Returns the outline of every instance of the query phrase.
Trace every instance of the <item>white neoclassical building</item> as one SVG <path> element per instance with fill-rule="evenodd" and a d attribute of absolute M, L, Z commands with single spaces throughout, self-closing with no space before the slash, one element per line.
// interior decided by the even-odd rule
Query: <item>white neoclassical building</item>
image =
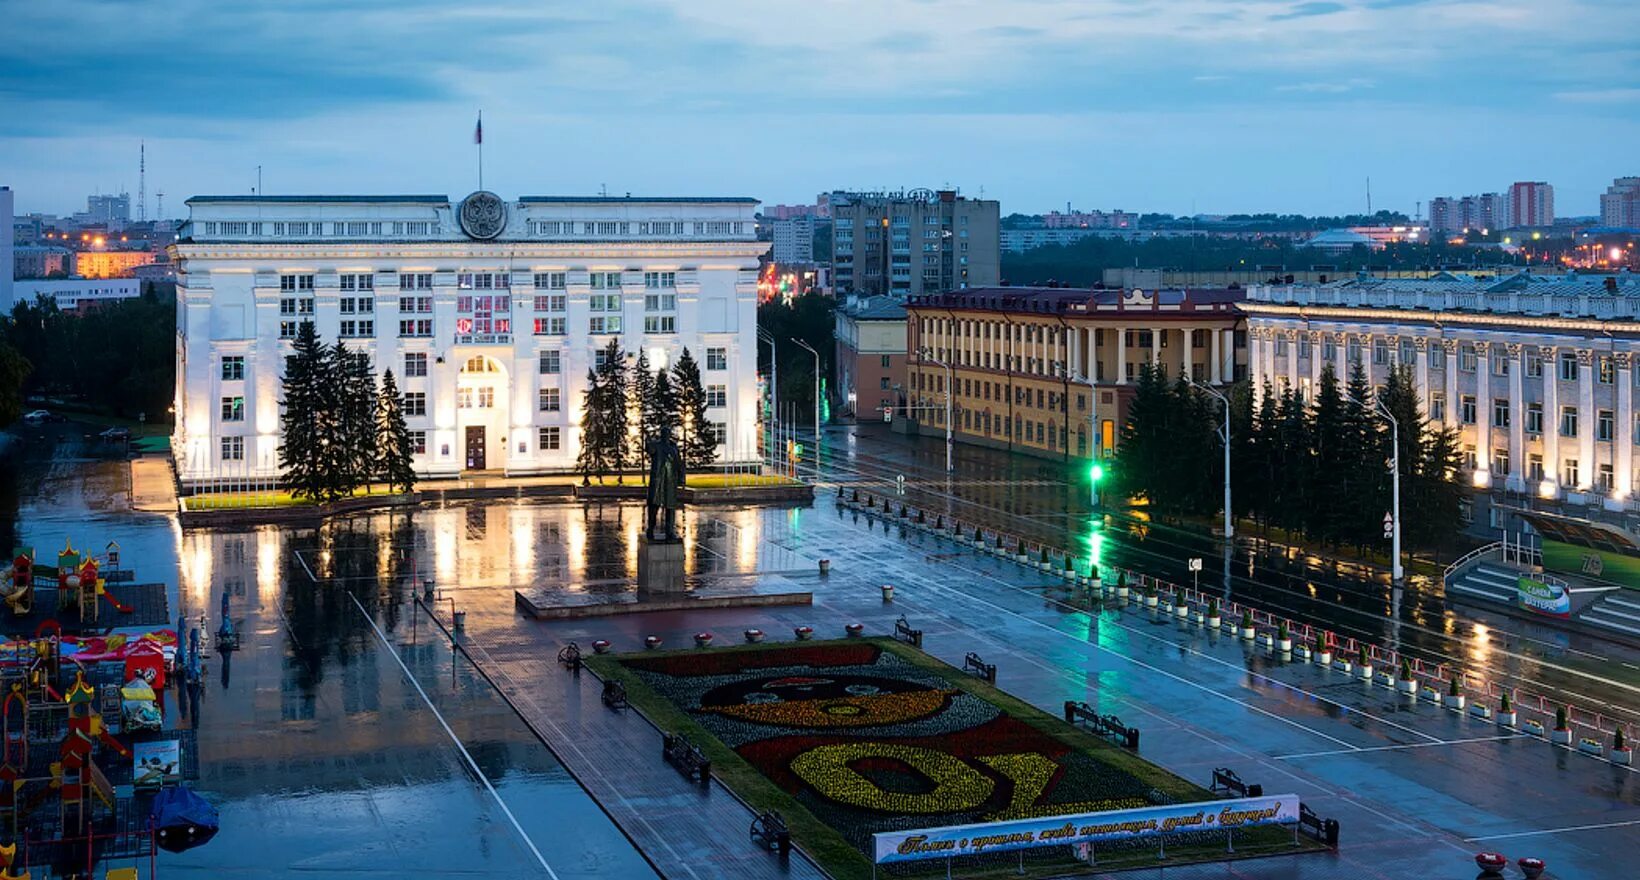
<path fill-rule="evenodd" d="M 1394 364 L 1410 365 L 1428 417 L 1458 429 L 1474 486 L 1620 510 L 1638 510 L 1640 422 L 1635 410 L 1636 384 L 1640 379 L 1640 276 L 1513 275 L 1489 276 L 1442 274 L 1426 279 L 1356 279 L 1317 285 L 1251 286 L 1243 310 L 1248 314 L 1254 387 L 1289 385 L 1309 399 L 1326 363 L 1347 378 L 1350 363 L 1361 362 L 1374 384 L 1382 384 Z"/>
<path fill-rule="evenodd" d="M 723 460 L 756 460 L 756 282 L 758 261 L 769 245 L 756 240 L 753 198 L 524 197 L 510 202 L 480 191 L 456 203 L 444 196 L 196 196 L 172 254 L 178 268 L 177 383 L 173 450 L 184 487 L 225 480 L 276 477 L 282 369 L 300 322 L 313 322 L 323 341 L 340 340 L 371 355 L 376 373 L 392 368 L 404 397 L 419 473 L 436 479 L 473 471 L 531 474 L 572 469 L 577 458 L 579 412 L 588 373 L 611 338 L 629 353 L 646 352 L 653 367 L 671 366 L 686 347 L 700 364 Z"/>

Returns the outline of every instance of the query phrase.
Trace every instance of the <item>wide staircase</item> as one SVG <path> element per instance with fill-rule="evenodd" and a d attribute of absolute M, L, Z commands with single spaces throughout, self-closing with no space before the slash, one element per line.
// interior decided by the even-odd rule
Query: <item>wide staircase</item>
<path fill-rule="evenodd" d="M 1448 594 L 1456 594 L 1460 597 L 1472 597 L 1514 605 L 1517 599 L 1517 582 L 1520 575 L 1527 572 L 1500 561 L 1480 560 L 1463 567 L 1445 578 L 1445 589 Z"/>
<path fill-rule="evenodd" d="M 1640 594 L 1632 590 L 1615 590 L 1609 592 L 1597 601 L 1588 606 L 1576 615 L 1579 621 L 1618 633 L 1631 638 L 1640 638 Z"/>

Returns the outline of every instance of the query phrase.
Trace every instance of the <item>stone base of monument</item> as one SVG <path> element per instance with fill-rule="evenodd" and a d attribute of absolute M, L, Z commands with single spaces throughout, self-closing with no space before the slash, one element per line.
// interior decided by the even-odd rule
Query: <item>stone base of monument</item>
<path fill-rule="evenodd" d="M 634 581 L 619 581 L 580 585 L 578 589 L 535 587 L 515 590 L 515 607 L 531 618 L 543 620 L 568 619 L 678 610 L 812 604 L 812 592 L 794 589 L 794 585 L 781 575 L 760 576 L 753 574 L 692 576 L 686 573 L 684 543 L 641 540 L 638 549 L 638 578 Z"/>
<path fill-rule="evenodd" d="M 637 567 L 639 593 L 657 596 L 681 593 L 685 588 L 685 548 L 681 540 L 659 541 L 641 538 L 638 544 Z"/>

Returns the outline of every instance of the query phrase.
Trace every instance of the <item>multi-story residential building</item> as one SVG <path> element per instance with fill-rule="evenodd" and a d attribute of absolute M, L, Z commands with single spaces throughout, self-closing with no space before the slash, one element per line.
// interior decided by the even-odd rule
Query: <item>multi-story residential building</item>
<path fill-rule="evenodd" d="M 510 202 L 480 191 L 454 203 L 444 196 L 218 196 L 189 199 L 190 217 L 170 251 L 177 270 L 178 330 L 176 416 L 172 447 L 184 487 L 231 477 L 278 476 L 280 373 L 301 324 L 310 321 L 325 341 L 339 340 L 371 356 L 376 374 L 391 368 L 399 378 L 420 475 L 439 478 L 486 470 L 517 474 L 570 470 L 576 461 L 586 376 L 611 340 L 630 353 L 644 351 L 654 369 L 669 367 L 686 348 L 700 364 L 722 461 L 756 458 L 756 288 L 758 263 L 769 245 L 756 241 L 755 200 L 742 198 L 524 197 Z"/>
<path fill-rule="evenodd" d="M 121 229 L 130 221 L 131 211 L 131 200 L 128 193 L 87 196 L 87 210 L 84 216 L 85 222 L 92 224 L 100 224 L 111 230 Z"/>
<path fill-rule="evenodd" d="M 152 250 L 113 250 L 87 249 L 75 253 L 75 273 L 86 278 L 111 278 L 134 277 L 136 268 L 157 262 L 159 254 Z"/>
<path fill-rule="evenodd" d="M 1479 231 L 1503 228 L 1505 215 L 1503 195 L 1498 193 L 1487 193 L 1479 195 L 1467 195 L 1460 198 L 1437 197 L 1430 202 L 1429 230 L 1437 233 Z"/>
<path fill-rule="evenodd" d="M 835 359 L 838 377 L 837 391 L 846 413 L 862 418 L 881 417 L 882 413 L 899 405 L 906 381 L 907 311 L 903 301 L 895 297 L 877 296 L 850 300 L 837 310 L 835 324 Z"/>
<path fill-rule="evenodd" d="M 814 248 L 815 222 L 812 216 L 800 215 L 788 218 L 769 221 L 773 240 L 772 257 L 777 264 L 785 265 L 814 263 Z"/>
<path fill-rule="evenodd" d="M 1600 198 L 1601 214 L 1601 225 L 1606 227 L 1630 229 L 1640 229 L 1640 177 L 1621 177 L 1615 179 L 1613 183 Z"/>
<path fill-rule="evenodd" d="M 909 335 L 907 373 L 909 415 L 921 430 L 943 434 L 948 391 L 956 440 L 1051 457 L 1109 457 L 1116 447 L 1142 364 L 1155 364 L 1171 376 L 1188 375 L 1203 383 L 1224 384 L 1246 376 L 1246 341 L 1239 304 L 1245 293 L 1240 290 L 1143 290 L 994 287 L 913 298 L 907 304 Z"/>
<path fill-rule="evenodd" d="M 1532 228 L 1553 226 L 1555 221 L 1553 186 L 1544 182 L 1516 182 L 1510 186 L 1506 194 L 1506 222 L 1503 228 Z"/>
<path fill-rule="evenodd" d="M 1138 227 L 1138 215 L 1118 209 L 1108 212 L 1095 210 L 1090 212 L 1072 211 L 1067 207 L 1067 212 L 1052 211 L 1042 216 L 1042 224 L 1044 228 L 1052 229 L 1063 228 L 1085 228 L 1124 229 Z"/>
<path fill-rule="evenodd" d="M 881 192 L 833 192 L 827 200 L 833 215 L 832 243 L 835 286 L 840 293 L 917 295 L 1000 284 L 1000 209 L 997 201 L 969 199 L 952 190 L 922 190 Z"/>
<path fill-rule="evenodd" d="M 141 294 L 141 282 L 135 279 L 104 279 L 58 278 L 54 279 L 20 279 L 15 282 L 13 293 L 16 301 L 2 304 L 8 311 L 18 303 L 32 303 L 47 297 L 62 311 L 82 313 L 117 300 L 135 298 Z"/>
<path fill-rule="evenodd" d="M 73 274 L 75 262 L 74 252 L 65 247 L 38 245 L 20 245 L 13 248 L 13 267 L 14 277 L 18 279 L 60 277 Z"/>
<path fill-rule="evenodd" d="M 1640 278 L 1629 276 L 1467 276 L 1444 274 L 1426 280 L 1357 279 L 1321 285 L 1253 286 L 1242 308 L 1248 313 L 1255 387 L 1290 385 L 1308 399 L 1327 364 L 1343 377 L 1358 362 L 1374 384 L 1382 384 L 1393 366 L 1409 366 L 1428 418 L 1458 430 L 1472 483 L 1477 487 L 1634 510 L 1640 423 L 1635 410 L 1636 360 L 1640 355 Z"/>
<path fill-rule="evenodd" d="M 1121 233 L 1114 233 L 1110 230 L 1078 227 L 1060 227 L 1058 228 L 1033 228 L 1007 229 L 1000 231 L 1001 247 L 1004 252 L 1018 253 L 1045 246 L 1072 244 L 1090 237 L 1119 237 Z"/>

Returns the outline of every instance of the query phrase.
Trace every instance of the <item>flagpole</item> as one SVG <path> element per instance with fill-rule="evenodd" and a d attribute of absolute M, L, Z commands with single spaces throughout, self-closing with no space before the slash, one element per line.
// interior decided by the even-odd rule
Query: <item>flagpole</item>
<path fill-rule="evenodd" d="M 478 163 L 478 190 L 483 191 L 483 184 L 482 180 L 483 176 L 482 147 L 482 111 L 479 110 L 477 127 L 475 130 L 475 138 L 477 143 Z"/>

